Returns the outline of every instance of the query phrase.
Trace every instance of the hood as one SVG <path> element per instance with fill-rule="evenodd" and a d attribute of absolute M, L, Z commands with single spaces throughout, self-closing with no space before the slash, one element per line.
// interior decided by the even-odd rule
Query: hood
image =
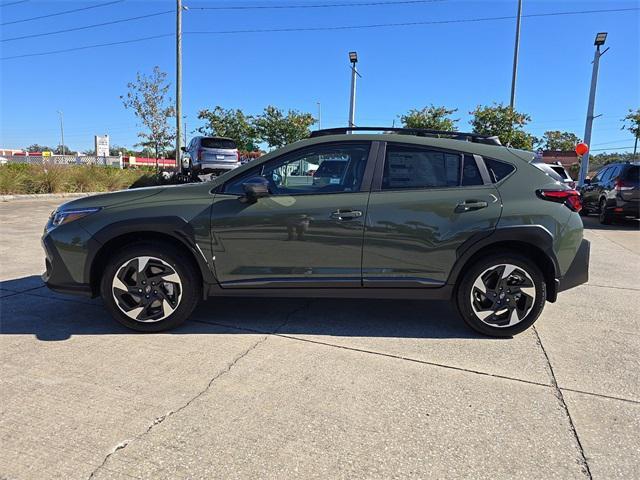
<path fill-rule="evenodd" d="M 105 208 L 128 202 L 134 202 L 159 194 L 167 188 L 162 186 L 160 187 L 150 187 L 117 191 L 103 194 L 94 195 L 73 200 L 58 207 L 58 209 L 67 208 L 80 208 L 101 207 Z"/>

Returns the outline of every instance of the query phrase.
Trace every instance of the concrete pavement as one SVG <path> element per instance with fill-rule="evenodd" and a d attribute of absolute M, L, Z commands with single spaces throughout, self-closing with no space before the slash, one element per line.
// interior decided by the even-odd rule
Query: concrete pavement
<path fill-rule="evenodd" d="M 635 222 L 601 228 L 594 217 L 586 219 L 586 237 L 592 241 L 590 284 L 563 293 L 556 304 L 549 304 L 534 328 L 512 339 L 487 339 L 468 330 L 445 303 L 434 302 L 256 299 L 223 299 L 202 303 L 189 323 L 170 333 L 147 335 L 132 333 L 110 319 L 98 301 L 49 293 L 39 280 L 44 258 L 38 241 L 47 216 L 60 200 L 0 203 L 0 478 L 491 478 L 640 478 L 640 281 L 640 233 Z"/>

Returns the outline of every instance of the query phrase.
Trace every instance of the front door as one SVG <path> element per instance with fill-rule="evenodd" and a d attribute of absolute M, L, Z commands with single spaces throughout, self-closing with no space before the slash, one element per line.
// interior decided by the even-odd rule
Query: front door
<path fill-rule="evenodd" d="M 481 175 L 484 168 L 481 158 L 455 152 L 437 150 L 416 145 L 389 143 L 386 148 L 383 167 L 378 169 L 370 199 L 363 252 L 363 283 L 365 287 L 436 287 L 444 285 L 457 257 L 455 250 L 474 234 L 490 234 L 495 228 L 501 213 L 501 204 L 498 193 L 486 174 Z"/>
<path fill-rule="evenodd" d="M 314 146 L 285 154 L 231 179 L 214 198 L 211 221 L 216 274 L 222 288 L 360 287 L 363 231 L 369 193 L 371 175 L 364 175 L 373 168 L 373 160 L 369 161 L 371 142 L 355 141 Z M 242 185 L 249 179 L 257 176 L 265 177 L 269 183 L 270 195 L 251 202 L 246 201 Z"/>

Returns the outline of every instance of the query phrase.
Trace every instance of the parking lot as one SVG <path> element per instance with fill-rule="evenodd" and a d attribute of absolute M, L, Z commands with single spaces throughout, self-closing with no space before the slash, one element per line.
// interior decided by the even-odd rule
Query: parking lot
<path fill-rule="evenodd" d="M 640 232 L 637 221 L 601 227 L 594 216 L 586 220 L 585 237 L 592 241 L 590 283 L 561 294 L 557 303 L 548 305 L 535 327 L 512 339 L 488 339 L 469 330 L 446 303 L 414 301 L 251 299 L 217 299 L 204 302 L 185 326 L 165 334 L 136 334 L 116 324 L 102 307 L 101 301 L 55 294 L 42 285 L 43 255 L 39 239 L 48 215 L 63 199 L 0 202 L 0 380 L 0 478 L 112 478 L 518 478 L 640 478 Z"/>

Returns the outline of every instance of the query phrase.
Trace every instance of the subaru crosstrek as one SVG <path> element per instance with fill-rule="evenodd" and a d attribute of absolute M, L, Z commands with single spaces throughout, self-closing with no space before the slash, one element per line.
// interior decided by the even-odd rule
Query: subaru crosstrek
<path fill-rule="evenodd" d="M 200 299 L 216 296 L 392 298 L 399 299 L 452 299 L 465 323 L 486 335 L 510 336 L 527 329 L 540 316 L 546 301 L 554 302 L 559 292 L 588 281 L 589 242 L 583 239 L 580 195 L 536 166 L 535 153 L 500 146 L 498 139 L 471 134 L 399 129 L 370 134 L 374 127 L 315 131 L 311 137 L 272 152 L 208 183 L 129 190 L 83 198 L 64 204 L 52 213 L 43 237 L 46 259 L 45 283 L 58 292 L 101 296 L 108 311 L 121 323 L 138 331 L 155 332 L 175 327 L 187 320 Z M 314 181 L 313 167 L 338 159 L 345 164 L 340 174 L 323 183 Z"/>

